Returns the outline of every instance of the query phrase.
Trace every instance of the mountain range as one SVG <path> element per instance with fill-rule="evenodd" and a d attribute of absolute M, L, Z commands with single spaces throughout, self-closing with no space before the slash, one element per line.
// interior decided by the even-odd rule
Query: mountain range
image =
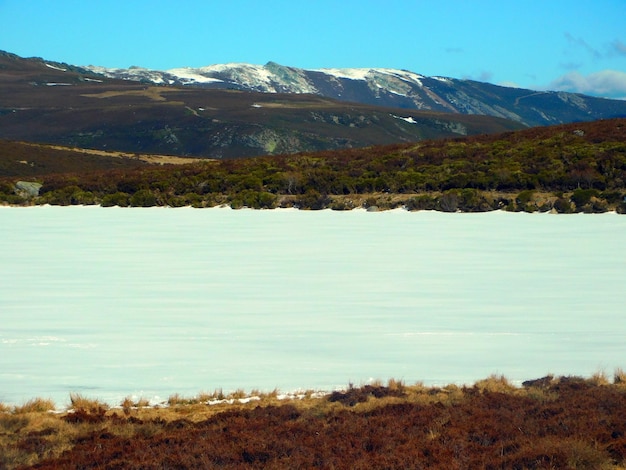
<path fill-rule="evenodd" d="M 39 58 L 24 58 L 0 50 L 0 138 L 99 150 L 209 158 L 230 158 L 351 148 L 510 131 L 530 126 L 626 116 L 626 101 L 610 100 L 566 93 L 542 92 L 501 87 L 484 83 L 440 77 L 427 77 L 411 72 L 389 69 L 336 69 L 306 70 L 269 63 L 265 65 L 229 64 L 198 68 L 184 68 L 161 72 L 137 67 L 114 69 L 66 64 Z"/>
<path fill-rule="evenodd" d="M 271 93 L 313 94 L 339 100 L 379 106 L 453 113 L 487 115 L 512 120 L 527 126 L 548 125 L 626 116 L 626 101 L 613 100 L 557 91 L 541 91 L 499 86 L 482 82 L 435 76 L 429 77 L 405 70 L 382 68 L 366 68 L 324 69 L 310 70 L 284 66 L 271 61 L 262 66 L 242 63 L 220 64 L 197 68 L 187 67 L 161 71 L 137 67 L 118 69 L 88 66 L 88 70 L 108 77 L 142 81 L 153 84 L 241 90 Z"/>

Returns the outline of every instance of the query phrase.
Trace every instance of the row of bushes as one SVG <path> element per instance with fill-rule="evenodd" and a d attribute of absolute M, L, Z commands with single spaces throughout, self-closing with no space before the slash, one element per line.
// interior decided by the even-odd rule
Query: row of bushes
<path fill-rule="evenodd" d="M 38 204 L 63 205 L 92 205 L 128 207 L 177 207 L 190 206 L 198 208 L 225 205 L 235 208 L 271 209 L 279 207 L 293 207 L 312 210 L 326 209 L 339 210 L 348 210 L 361 207 L 384 210 L 402 207 L 410 211 L 429 210 L 448 212 L 485 212 L 495 210 L 504 210 L 518 212 L 543 212 L 554 211 L 560 213 L 600 213 L 611 211 L 626 213 L 626 192 L 616 191 L 600 191 L 593 189 L 579 189 L 569 193 L 545 193 L 532 190 L 525 190 L 516 194 L 487 192 L 474 189 L 454 189 L 439 193 L 405 194 L 377 193 L 369 195 L 328 195 L 312 189 L 301 195 L 279 195 L 268 192 L 248 189 L 231 194 L 212 193 L 200 194 L 194 192 L 178 195 L 155 190 L 141 189 L 132 194 L 118 191 L 106 195 L 84 190 L 77 186 L 69 186 L 44 193 L 33 201 L 23 196 L 0 192 L 0 203 L 17 205 Z"/>

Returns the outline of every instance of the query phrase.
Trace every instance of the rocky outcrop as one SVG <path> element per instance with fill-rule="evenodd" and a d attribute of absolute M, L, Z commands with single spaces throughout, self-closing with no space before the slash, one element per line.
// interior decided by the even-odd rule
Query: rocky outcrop
<path fill-rule="evenodd" d="M 18 181 L 15 186 L 15 193 L 20 196 L 28 199 L 39 196 L 39 192 L 42 184 L 35 182 Z"/>

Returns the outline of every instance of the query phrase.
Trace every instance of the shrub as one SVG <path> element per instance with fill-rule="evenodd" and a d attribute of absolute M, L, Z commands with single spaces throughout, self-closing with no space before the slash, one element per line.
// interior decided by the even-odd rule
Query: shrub
<path fill-rule="evenodd" d="M 129 204 L 129 194 L 121 192 L 115 192 L 117 193 L 109 194 L 105 195 L 102 199 L 101 204 L 104 207 L 113 207 L 111 206 L 127 207 Z"/>
<path fill-rule="evenodd" d="M 423 210 L 435 210 L 437 206 L 437 200 L 427 195 L 418 195 L 408 200 L 405 205 L 406 209 L 410 211 Z"/>
<path fill-rule="evenodd" d="M 80 190 L 72 194 L 72 204 L 81 205 L 92 205 L 96 204 L 96 200 L 95 196 L 92 192 L 88 191 L 84 191 Z"/>
<path fill-rule="evenodd" d="M 606 200 L 608 204 L 614 204 L 619 203 L 623 201 L 624 197 L 622 193 L 618 191 L 605 191 L 600 194 L 600 198 L 601 197 Z"/>
<path fill-rule="evenodd" d="M 277 198 L 274 194 L 262 191 L 258 191 L 251 189 L 246 189 L 232 196 L 230 204 L 232 208 L 237 208 L 246 207 L 256 209 L 273 209 L 276 205 Z"/>
<path fill-rule="evenodd" d="M 567 199 L 562 197 L 557 199 L 556 199 L 553 205 L 553 207 L 557 212 L 562 213 L 571 213 L 572 211 L 571 202 Z"/>
<path fill-rule="evenodd" d="M 16 194 L 0 192 L 0 202 L 4 202 L 8 204 L 15 205 L 21 205 L 27 202 L 29 200 L 28 199 Z"/>
<path fill-rule="evenodd" d="M 535 192 L 534 190 L 526 190 L 519 193 L 516 199 L 516 203 L 519 205 L 524 206 L 531 202 Z"/>
<path fill-rule="evenodd" d="M 592 197 L 599 197 L 599 191 L 592 189 L 578 189 L 573 192 L 571 197 L 571 201 L 575 203 L 577 207 L 581 207 L 590 202 Z"/>
<path fill-rule="evenodd" d="M 299 197 L 296 201 L 296 205 L 300 208 L 305 209 L 318 210 L 323 209 L 327 207 L 331 200 L 327 195 L 323 195 L 318 191 L 314 189 L 309 189 L 305 194 Z"/>
<path fill-rule="evenodd" d="M 459 196 L 457 190 L 451 190 L 446 192 L 440 196 L 437 202 L 437 208 L 444 212 L 456 212 L 458 208 L 459 202 Z"/>
<path fill-rule="evenodd" d="M 492 210 L 491 204 L 486 200 L 482 192 L 475 189 L 466 188 L 458 192 L 459 201 L 458 203 L 458 207 L 461 211 L 468 212 L 484 212 Z"/>
<path fill-rule="evenodd" d="M 42 195 L 40 199 L 40 203 L 47 203 L 53 205 L 61 205 L 63 206 L 81 204 L 77 200 L 76 196 L 84 192 L 80 187 L 73 185 L 54 190 L 46 191 L 46 185 L 42 189 Z"/>
<path fill-rule="evenodd" d="M 129 200 L 130 205 L 134 207 L 152 207 L 157 205 L 157 199 L 155 195 L 151 190 L 143 189 L 138 191 L 131 196 Z"/>
<path fill-rule="evenodd" d="M 352 209 L 352 207 L 346 203 L 346 201 L 339 199 L 334 199 L 331 204 L 330 208 L 335 211 L 344 211 Z"/>

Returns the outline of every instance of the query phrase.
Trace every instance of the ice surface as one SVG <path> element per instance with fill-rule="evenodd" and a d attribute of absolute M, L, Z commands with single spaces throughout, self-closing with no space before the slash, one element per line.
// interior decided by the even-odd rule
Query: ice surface
<path fill-rule="evenodd" d="M 60 405 L 68 402 L 70 391 L 120 404 L 124 397 L 135 395 L 157 400 L 175 393 L 190 396 L 205 390 L 330 390 L 353 383 L 392 378 L 429 384 L 469 383 L 500 372 L 516 383 L 550 373 L 589 375 L 599 370 L 624 367 L 626 327 L 623 317 L 623 287 L 626 283 L 626 217 L 617 215 L 563 215 L 503 213 L 465 214 L 354 211 L 344 212 L 322 211 L 67 207 L 0 208 L 3 242 L 0 246 L 0 402 L 19 403 L 36 396 L 53 398 Z"/>

